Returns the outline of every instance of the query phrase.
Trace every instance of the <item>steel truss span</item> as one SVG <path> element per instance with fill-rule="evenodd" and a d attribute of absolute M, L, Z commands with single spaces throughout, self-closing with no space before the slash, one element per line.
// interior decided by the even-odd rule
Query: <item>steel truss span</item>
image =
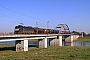
<path fill-rule="evenodd" d="M 58 24 L 56 27 L 56 29 L 58 29 L 60 34 L 70 34 L 70 32 L 69 28 L 67 24 Z"/>

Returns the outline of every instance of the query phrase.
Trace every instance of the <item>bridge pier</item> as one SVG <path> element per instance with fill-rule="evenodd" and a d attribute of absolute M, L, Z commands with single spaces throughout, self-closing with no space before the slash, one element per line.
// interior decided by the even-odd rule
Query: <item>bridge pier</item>
<path fill-rule="evenodd" d="M 79 39 L 79 35 L 73 35 L 73 40 L 77 40 L 78 37 Z"/>
<path fill-rule="evenodd" d="M 42 38 L 44 39 L 38 39 L 38 47 L 41 48 L 47 48 L 47 38 Z"/>
<path fill-rule="evenodd" d="M 15 40 L 16 51 L 28 51 L 28 40 L 17 40 L 16 42 Z"/>
<path fill-rule="evenodd" d="M 57 36 L 57 38 L 53 39 L 49 39 L 49 45 L 52 46 L 62 46 L 62 36 Z"/>
<path fill-rule="evenodd" d="M 64 41 L 64 46 L 73 46 L 73 37 L 75 36 L 71 35 L 67 35 L 65 36 L 64 37 L 65 40 Z"/>
<path fill-rule="evenodd" d="M 73 42 L 73 35 L 69 35 L 71 36 L 65 36 L 65 43 L 69 43 Z"/>

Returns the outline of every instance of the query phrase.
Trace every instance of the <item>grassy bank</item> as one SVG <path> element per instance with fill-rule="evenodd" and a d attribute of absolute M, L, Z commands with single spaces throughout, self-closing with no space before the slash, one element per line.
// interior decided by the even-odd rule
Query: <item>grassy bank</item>
<path fill-rule="evenodd" d="M 85 36 L 87 37 L 81 37 L 76 40 L 73 41 L 75 42 L 90 42 L 90 36 Z"/>
<path fill-rule="evenodd" d="M 29 47 L 29 51 L 27 52 L 16 52 L 12 50 L 6 50 L 8 51 L 4 50 L 6 51 L 0 51 L 0 60 L 90 60 L 90 47 L 87 46 L 83 47 L 74 46 L 74 47 L 65 46 L 63 47 L 51 47 L 53 46 L 49 47 L 45 49 L 38 48 L 34 47 Z M 10 45 L 5 45 L 8 46 Z M 10 46 L 11 48 L 11 45 Z"/>
<path fill-rule="evenodd" d="M 90 47 L 88 46 L 71 46 L 73 47 L 67 46 L 59 47 L 53 46 L 55 47 L 51 46 L 45 49 L 34 47 L 29 47 L 29 51 L 27 52 L 16 52 L 15 49 L 14 45 L 6 44 L 0 44 L 0 60 L 90 60 Z M 90 42 L 90 37 L 82 37 L 84 38 L 80 38 L 76 40 L 73 41 L 75 42 Z M 29 42 L 37 42 L 37 40 L 29 40 Z"/>

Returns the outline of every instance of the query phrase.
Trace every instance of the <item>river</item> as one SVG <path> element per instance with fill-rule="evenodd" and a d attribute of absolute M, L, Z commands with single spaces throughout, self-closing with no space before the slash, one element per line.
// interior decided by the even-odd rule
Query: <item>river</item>
<path fill-rule="evenodd" d="M 90 46 L 90 42 L 78 42 L 68 43 L 64 43 L 63 41 L 62 46 Z M 8 41 L 6 42 L 0 42 L 0 44 L 15 44 L 15 41 Z M 38 42 L 29 42 L 29 45 L 34 46 L 34 45 L 37 46 L 38 44 Z M 49 44 L 48 45 L 49 47 Z"/>

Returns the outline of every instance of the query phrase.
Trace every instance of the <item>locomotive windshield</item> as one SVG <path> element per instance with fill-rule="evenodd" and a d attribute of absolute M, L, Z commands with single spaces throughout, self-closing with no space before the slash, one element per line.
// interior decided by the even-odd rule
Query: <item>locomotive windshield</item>
<path fill-rule="evenodd" d="M 15 31 L 19 31 L 22 27 L 23 26 L 19 25 L 15 27 Z"/>
<path fill-rule="evenodd" d="M 15 31 L 19 31 L 19 26 L 16 26 L 15 29 Z"/>

